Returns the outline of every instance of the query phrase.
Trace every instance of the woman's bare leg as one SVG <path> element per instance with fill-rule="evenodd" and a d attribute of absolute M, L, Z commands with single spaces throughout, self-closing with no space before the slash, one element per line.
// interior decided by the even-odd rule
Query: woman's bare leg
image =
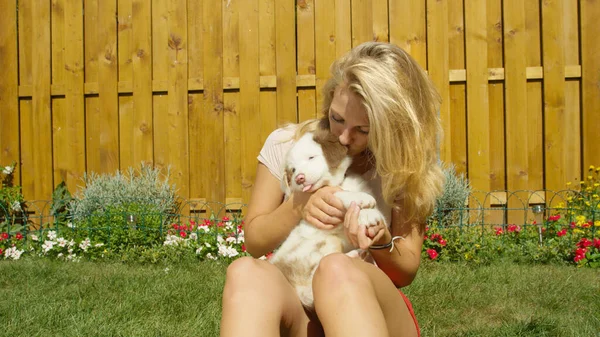
<path fill-rule="evenodd" d="M 316 336 L 314 331 L 308 331 L 315 328 L 315 322 L 310 320 L 293 288 L 278 269 L 270 263 L 248 257 L 244 257 L 235 261 L 228 267 L 223 296 L 223 306 L 220 336 L 243 336 L 247 337 L 260 336 Z M 316 326 L 318 332 L 321 326 Z"/>
<path fill-rule="evenodd" d="M 417 336 L 416 328 L 406 305 L 398 291 L 389 278 L 377 267 L 357 259 L 353 259 L 341 254 L 332 254 L 322 260 L 314 276 L 313 283 L 316 311 L 328 337 L 343 336 Z"/>

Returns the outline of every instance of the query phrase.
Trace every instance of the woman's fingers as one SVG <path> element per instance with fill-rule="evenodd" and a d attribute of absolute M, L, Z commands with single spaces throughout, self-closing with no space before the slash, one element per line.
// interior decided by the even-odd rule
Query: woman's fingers
<path fill-rule="evenodd" d="M 353 202 L 350 206 L 346 213 L 344 221 L 345 231 L 347 237 L 351 244 L 355 247 L 359 247 L 357 236 L 358 230 L 358 219 L 359 207 Z"/>
<path fill-rule="evenodd" d="M 361 249 L 366 250 L 370 246 L 373 241 L 372 239 L 367 236 L 367 230 L 365 226 L 364 225 L 360 225 L 358 230 L 357 237 L 358 247 Z"/>

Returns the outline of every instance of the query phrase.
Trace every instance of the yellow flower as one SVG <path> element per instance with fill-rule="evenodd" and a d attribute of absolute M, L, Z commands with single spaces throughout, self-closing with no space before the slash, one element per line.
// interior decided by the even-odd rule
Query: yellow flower
<path fill-rule="evenodd" d="M 475 244 L 476 249 L 477 248 L 478 248 L 482 247 L 478 244 Z"/>
<path fill-rule="evenodd" d="M 569 186 L 571 185 L 571 182 L 567 182 L 566 185 Z"/>
<path fill-rule="evenodd" d="M 584 181 L 580 181 L 580 185 L 584 185 L 586 183 Z"/>
<path fill-rule="evenodd" d="M 594 170 L 595 168 L 595 166 L 594 165 L 590 165 L 589 168 L 589 170 Z"/>
<path fill-rule="evenodd" d="M 600 187 L 600 183 L 596 183 L 595 182 L 594 187 Z"/>
<path fill-rule="evenodd" d="M 570 195 L 567 199 L 568 202 L 571 202 L 573 199 Z"/>
<path fill-rule="evenodd" d="M 590 206 L 590 202 L 588 201 L 587 201 L 584 203 L 588 206 Z"/>
<path fill-rule="evenodd" d="M 592 180 L 594 178 L 590 175 L 586 178 L 588 178 L 588 180 Z"/>
<path fill-rule="evenodd" d="M 586 222 L 587 219 L 586 218 L 584 215 L 580 215 L 576 217 L 577 226 L 581 226 L 582 224 Z"/>
<path fill-rule="evenodd" d="M 596 227 L 600 227 L 600 220 L 596 220 L 594 223 L 595 228 Z"/>
<path fill-rule="evenodd" d="M 464 255 L 466 260 L 469 260 L 470 258 L 470 254 L 469 253 L 465 253 L 465 255 Z"/>
<path fill-rule="evenodd" d="M 597 199 L 600 198 L 600 196 L 598 194 L 594 194 L 593 197 L 593 198 Z"/>
<path fill-rule="evenodd" d="M 576 228 L 574 230 L 573 228 L 573 233 L 580 234 L 584 233 L 584 231 Z"/>

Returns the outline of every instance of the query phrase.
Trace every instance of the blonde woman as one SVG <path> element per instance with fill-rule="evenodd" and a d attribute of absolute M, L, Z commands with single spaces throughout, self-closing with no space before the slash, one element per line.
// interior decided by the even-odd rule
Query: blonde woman
<path fill-rule="evenodd" d="M 313 283 L 315 312 L 305 311 L 292 287 L 277 268 L 265 261 L 248 257 L 236 260 L 228 268 L 223 296 L 221 336 L 383 336 L 418 336 L 420 332 L 410 302 L 398 289 L 411 283 L 419 269 L 426 217 L 432 212 L 436 197 L 442 191 L 443 175 L 437 161 L 437 143 L 442 132 L 437 114 L 440 98 L 426 74 L 404 50 L 392 44 L 371 42 L 359 45 L 332 65 L 330 78 L 324 88 L 323 121 L 348 149 L 354 161 L 349 170 L 363 175 L 375 189 L 378 206 L 387 217 L 389 227 L 382 223 L 368 230 L 357 225 L 358 208 L 355 204 L 346 210 L 333 193 L 338 189 L 326 186 L 313 193 L 295 193 L 286 200 L 280 188 L 281 166 L 286 151 L 301 134 L 314 129 L 320 120 L 310 121 L 276 130 L 267 139 L 258 157 L 259 163 L 245 221 L 245 242 L 248 252 L 256 258 L 277 248 L 302 218 L 320 229 L 343 225 L 352 245 L 370 252 L 369 259 L 339 254 L 326 255 L 315 272 Z"/>

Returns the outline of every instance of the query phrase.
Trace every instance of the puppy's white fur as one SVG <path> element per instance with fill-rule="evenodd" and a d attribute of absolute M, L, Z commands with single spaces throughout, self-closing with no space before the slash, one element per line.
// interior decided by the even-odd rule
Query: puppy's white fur
<path fill-rule="evenodd" d="M 336 138 L 326 140 L 322 133 L 316 133 L 307 133 L 298 140 L 287 153 L 282 181 L 282 188 L 287 198 L 292 192 L 312 192 L 323 186 L 339 186 L 344 190 L 334 193 L 342 202 L 347 209 L 353 201 L 362 208 L 359 214 L 359 224 L 369 227 L 381 222 L 385 223 L 385 216 L 375 207 L 376 203 L 366 182 L 360 175 L 346 175 L 347 170 L 351 163 L 351 158 L 346 155 L 346 148 L 339 143 Z M 339 225 L 330 230 L 319 229 L 302 220 L 290 233 L 286 239 L 271 257 L 270 262 L 279 268 L 296 290 L 303 305 L 309 309 L 313 308 L 313 301 L 312 283 L 313 275 L 321 259 L 325 256 L 337 252 L 346 253 L 354 249 L 346 237 L 343 225 Z"/>

